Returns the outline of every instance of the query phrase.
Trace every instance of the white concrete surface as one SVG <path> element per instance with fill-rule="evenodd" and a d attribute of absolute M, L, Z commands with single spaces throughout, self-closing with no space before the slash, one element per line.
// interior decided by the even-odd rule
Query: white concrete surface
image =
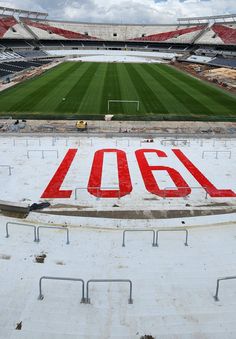
<path fill-rule="evenodd" d="M 206 177 L 211 183 L 219 189 L 229 189 L 236 192 L 236 140 L 202 139 L 189 139 L 189 145 L 185 145 L 180 141 L 178 146 L 174 146 L 169 143 L 164 146 L 161 138 L 155 138 L 153 143 L 142 142 L 142 138 L 88 138 L 83 136 L 64 138 L 60 138 L 54 141 L 53 137 L 29 138 L 23 136 L 14 138 L 5 136 L 0 138 L 0 165 L 8 165 L 12 167 L 12 175 L 9 175 L 8 168 L 0 166 L 0 183 L 1 189 L 0 200 L 31 203 L 42 201 L 41 196 L 57 170 L 69 149 L 76 149 L 77 152 L 69 170 L 64 179 L 61 190 L 72 190 L 71 198 L 64 198 L 48 199 L 52 205 L 59 204 L 66 204 L 76 208 L 80 206 L 92 210 L 116 210 L 113 204 L 118 204 L 119 210 L 123 210 L 184 209 L 186 204 L 190 204 L 191 208 L 208 209 L 219 204 L 225 204 L 229 206 L 235 206 L 236 197 L 227 198 L 223 197 L 213 198 L 208 195 L 206 200 L 206 192 L 175 155 L 171 149 L 180 149 Z M 120 149 L 126 153 L 132 186 L 131 193 L 121 198 L 97 198 L 87 192 L 87 188 L 95 152 L 102 149 L 111 149 Z M 191 195 L 183 198 L 164 198 L 148 192 L 144 183 L 135 154 L 137 149 L 156 149 L 164 151 L 168 157 L 159 159 L 154 153 L 146 155 L 149 165 L 155 165 L 171 167 L 178 171 L 192 189 Z M 118 182 L 115 175 L 118 163 L 108 156 L 103 163 L 103 177 L 107 179 L 101 189 L 118 187 Z M 171 187 L 175 190 L 175 186 L 166 171 L 159 170 L 153 172 L 160 189 Z M 77 191 L 78 196 L 75 200 L 75 188 L 82 188 Z M 214 151 L 220 151 L 217 160 Z M 41 150 L 46 150 L 43 160 Z M 203 151 L 207 151 L 203 156 Z"/>
<path fill-rule="evenodd" d="M 137 56 L 124 56 L 106 55 L 99 55 L 95 56 L 83 56 L 76 58 L 71 58 L 66 61 L 73 61 L 92 62 L 107 62 L 112 63 L 110 62 L 129 63 L 164 63 L 164 61 L 162 60 L 155 59 L 149 58 L 145 58 Z"/>
<path fill-rule="evenodd" d="M 236 280 L 221 283 L 218 303 L 214 299 L 217 278 L 234 275 L 236 271 L 236 248 L 235 244 L 236 234 L 235 224 L 225 226 L 196 228 L 189 231 L 189 247 L 184 246 L 184 234 L 177 232 L 160 233 L 159 247 L 152 247 L 151 233 L 127 234 L 126 247 L 122 247 L 122 231 L 116 230 L 70 228 L 70 245 L 65 245 L 65 232 L 54 230 L 42 230 L 40 243 L 33 242 L 33 230 L 13 225 L 9 227 L 10 238 L 5 238 L 5 225 L 9 218 L 0 217 L 0 303 L 1 307 L 0 320 L 0 339 L 15 339 L 19 338 L 30 339 L 79 339 L 106 339 L 110 338 L 121 339 L 135 339 L 147 334 L 159 339 L 190 339 L 194 338 L 215 339 L 234 339 L 236 335 L 235 315 L 236 311 Z M 43 281 L 42 285 L 44 297 L 43 301 L 38 300 L 39 290 L 39 277 L 50 276 L 81 278 L 86 281 L 90 279 L 131 279 L 133 283 L 133 305 L 128 304 L 129 289 L 125 284 L 100 283 L 91 285 L 90 294 L 91 304 L 81 304 L 81 284 L 74 282 Z M 35 263 L 35 255 L 46 254 L 45 263 Z M 16 330 L 16 324 L 22 322 L 22 330 Z"/>
<path fill-rule="evenodd" d="M 116 60 L 122 60 L 125 58 L 130 58 L 131 60 L 134 58 L 147 59 L 152 60 L 150 59 L 156 60 L 160 59 L 171 60 L 177 56 L 181 56 L 183 54 L 181 53 L 172 53 L 158 52 L 154 52 L 146 51 L 148 52 L 138 51 L 126 51 L 104 50 L 47 50 L 47 53 L 52 56 L 63 56 L 71 58 L 71 57 L 76 58 L 85 58 L 94 57 L 99 58 L 100 61 L 106 61 L 106 58 L 110 58 L 113 57 L 115 61 Z"/>

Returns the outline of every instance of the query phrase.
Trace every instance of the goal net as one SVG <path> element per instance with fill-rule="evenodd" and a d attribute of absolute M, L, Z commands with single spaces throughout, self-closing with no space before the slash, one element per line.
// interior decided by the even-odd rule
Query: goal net
<path fill-rule="evenodd" d="M 130 100 L 108 100 L 108 113 L 110 113 L 111 107 L 112 106 L 116 105 L 117 104 L 124 103 L 128 104 L 135 105 L 137 113 L 139 111 L 140 107 L 140 101 Z"/>

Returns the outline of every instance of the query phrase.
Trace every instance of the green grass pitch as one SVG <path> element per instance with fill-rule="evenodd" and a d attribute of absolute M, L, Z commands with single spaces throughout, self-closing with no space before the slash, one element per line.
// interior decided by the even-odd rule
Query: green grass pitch
<path fill-rule="evenodd" d="M 200 117 L 214 119 L 223 118 L 227 119 L 236 118 L 236 97 L 225 92 L 211 85 L 194 78 L 167 65 L 161 64 L 130 64 L 65 62 L 37 77 L 6 90 L 0 94 L 0 115 L 10 115 L 21 118 L 70 118 L 89 117 L 98 118 L 108 113 L 107 104 L 109 100 L 140 100 L 140 111 L 136 112 L 136 104 L 118 103 L 111 104 L 110 113 L 117 115 L 121 118 L 127 116 L 131 118 L 136 116 L 143 117 L 163 117 L 170 118 L 185 117 L 193 120 Z"/>

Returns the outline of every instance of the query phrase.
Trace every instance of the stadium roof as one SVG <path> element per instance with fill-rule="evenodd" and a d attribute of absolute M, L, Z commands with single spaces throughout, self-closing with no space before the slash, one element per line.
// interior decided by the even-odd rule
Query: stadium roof
<path fill-rule="evenodd" d="M 48 15 L 48 13 L 39 12 L 35 11 L 29 11 L 20 9 L 5 7 L 0 6 L 0 15 L 16 15 L 30 17 L 34 17 L 39 18 L 41 17 L 46 18 Z"/>
<path fill-rule="evenodd" d="M 226 15 L 210 16 L 195 17 L 183 18 L 178 18 L 178 22 L 180 23 L 181 22 L 189 21 L 187 22 L 192 23 L 198 21 L 198 22 L 203 21 L 209 22 L 212 21 L 223 21 L 227 20 L 227 22 L 232 21 L 236 21 L 236 14 L 228 14 L 230 15 Z"/>

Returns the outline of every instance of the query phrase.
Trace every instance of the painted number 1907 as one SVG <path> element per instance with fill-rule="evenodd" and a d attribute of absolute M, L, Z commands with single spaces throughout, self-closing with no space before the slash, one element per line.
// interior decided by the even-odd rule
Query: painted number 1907
<path fill-rule="evenodd" d="M 126 154 L 124 151 L 116 149 L 102 149 L 95 152 L 87 188 L 88 192 L 92 195 L 101 198 L 110 198 L 123 197 L 131 193 L 133 188 Z M 146 190 L 151 193 L 164 198 L 172 198 L 185 197 L 191 193 L 191 188 L 180 173 L 175 169 L 171 167 L 156 165 L 149 165 L 146 155 L 148 153 L 156 154 L 157 158 L 167 158 L 166 153 L 160 150 L 154 149 L 140 149 L 135 152 L 137 161 Z M 78 149 L 69 149 L 50 182 L 42 195 L 42 198 L 70 198 L 72 194 L 72 190 L 62 190 L 61 187 L 66 176 L 77 153 Z M 229 189 L 217 189 L 210 181 L 188 158 L 180 149 L 172 149 L 173 153 L 207 193 L 210 197 L 236 197 L 236 193 Z M 118 183 L 119 188 L 111 190 L 101 188 L 104 157 L 105 153 L 115 153 L 117 157 Z M 154 171 L 165 171 L 170 176 L 176 187 L 175 189 L 161 189 L 154 175 Z"/>

